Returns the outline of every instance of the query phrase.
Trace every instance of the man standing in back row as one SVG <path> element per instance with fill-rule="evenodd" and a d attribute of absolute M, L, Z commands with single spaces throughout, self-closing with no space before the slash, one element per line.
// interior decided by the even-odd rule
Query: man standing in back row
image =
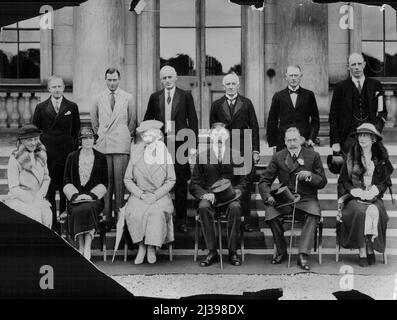
<path fill-rule="evenodd" d="M 176 178 L 176 183 L 174 187 L 176 219 L 176 223 L 179 230 L 184 233 L 188 233 L 187 218 L 187 182 L 191 176 L 191 172 L 188 157 L 196 154 L 198 142 L 198 121 L 193 99 L 192 95 L 188 92 L 176 87 L 177 75 L 175 69 L 170 66 L 163 66 L 160 71 L 160 79 L 163 89 L 152 94 L 150 97 L 144 119 L 145 120 L 155 119 L 164 123 L 164 139 L 173 158 L 175 155 L 174 163 Z M 190 129 L 195 137 L 189 144 L 189 154 L 185 153 L 180 159 L 175 156 L 179 147 L 184 144 L 187 140 L 181 141 L 176 141 L 176 137 L 182 129 Z M 170 143 L 174 144 L 175 148 L 175 152 L 170 147 Z"/>
<path fill-rule="evenodd" d="M 129 155 L 134 133 L 136 126 L 136 111 L 133 102 L 132 95 L 119 88 L 120 80 L 120 72 L 114 68 L 108 68 L 105 73 L 105 78 L 107 89 L 94 98 L 94 102 L 91 108 L 91 120 L 94 131 L 98 134 L 98 138 L 95 149 L 104 154 L 106 154 L 108 170 L 108 181 L 107 192 L 105 196 L 105 203 L 104 214 L 106 217 L 108 230 L 114 226 L 115 220 L 120 208 L 124 205 L 124 199 L 125 187 L 123 182 L 124 176 L 129 159 Z M 113 206 L 113 193 L 115 198 L 115 206 Z"/>
<path fill-rule="evenodd" d="M 350 74 L 349 78 L 337 84 L 334 91 L 331 103 L 329 118 L 330 128 L 330 144 L 333 151 L 337 153 L 341 151 L 347 153 L 355 138 L 351 136 L 362 123 L 367 122 L 374 124 L 378 131 L 382 132 L 388 114 L 383 96 L 383 89 L 381 83 L 377 80 L 368 78 L 364 76 L 365 61 L 361 53 L 352 53 L 348 59 L 348 69 Z"/>

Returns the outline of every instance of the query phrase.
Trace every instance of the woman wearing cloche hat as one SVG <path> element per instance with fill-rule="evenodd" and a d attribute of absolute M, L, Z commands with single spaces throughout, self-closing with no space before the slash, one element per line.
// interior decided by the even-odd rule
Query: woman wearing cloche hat
<path fill-rule="evenodd" d="M 25 124 L 19 131 L 16 150 L 14 150 L 10 156 L 8 166 L 8 179 L 9 193 L 4 202 L 8 206 L 16 211 L 29 217 L 41 223 L 50 228 L 52 224 L 52 213 L 49 202 L 45 199 L 48 189 L 50 181 L 47 165 L 47 156 L 45 148 L 39 138 L 41 132 L 34 124 Z"/>
<path fill-rule="evenodd" d="M 369 123 L 364 123 L 358 127 L 356 132 L 352 134 L 356 139 L 349 151 L 345 162 L 342 167 L 338 183 L 338 197 L 345 199 L 340 215 L 341 221 L 337 228 L 337 234 L 338 242 L 343 248 L 359 249 L 359 265 L 365 267 L 375 263 L 375 257 L 374 250 L 381 252 L 385 252 L 386 232 L 388 217 L 382 198 L 387 188 L 391 186 L 391 181 L 390 177 L 393 171 L 393 166 L 389 160 L 387 151 L 381 141 L 382 137 L 373 124 Z"/>

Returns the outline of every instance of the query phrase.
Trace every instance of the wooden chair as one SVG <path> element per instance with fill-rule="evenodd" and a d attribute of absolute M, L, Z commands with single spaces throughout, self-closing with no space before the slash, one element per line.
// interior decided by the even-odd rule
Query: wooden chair
<path fill-rule="evenodd" d="M 227 219 L 226 210 L 219 208 L 215 208 L 215 223 L 217 227 L 218 235 L 218 241 L 219 253 L 221 269 L 223 269 L 223 258 L 222 235 L 222 224 L 227 225 Z M 194 257 L 194 261 L 197 262 L 198 251 L 199 237 L 199 233 L 202 232 L 200 218 L 198 212 L 195 217 L 195 234 Z M 241 216 L 240 233 L 240 246 L 242 262 L 246 261 L 245 260 L 244 247 L 244 216 Z M 226 229 L 226 236 L 228 237 L 227 227 Z"/>
<path fill-rule="evenodd" d="M 342 210 L 344 206 L 345 200 L 350 196 L 348 195 L 344 195 L 338 199 L 337 206 L 336 225 L 336 229 L 337 231 L 340 227 L 341 229 L 342 221 L 341 219 L 342 215 Z M 336 245 L 335 256 L 336 262 L 339 262 L 339 256 L 341 248 L 341 246 L 338 242 L 338 238 L 336 235 L 335 239 Z M 383 263 L 387 265 L 387 249 L 386 247 L 383 253 Z M 350 249 L 351 251 L 354 249 Z"/>

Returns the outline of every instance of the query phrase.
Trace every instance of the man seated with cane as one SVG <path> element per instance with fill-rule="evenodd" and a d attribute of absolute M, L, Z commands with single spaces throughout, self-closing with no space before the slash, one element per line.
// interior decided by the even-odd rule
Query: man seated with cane
<path fill-rule="evenodd" d="M 285 238 L 282 219 L 284 215 L 290 215 L 295 205 L 295 220 L 301 220 L 303 223 L 299 245 L 299 252 L 298 265 L 304 270 L 308 271 L 310 268 L 307 258 L 313 246 L 314 233 L 320 218 L 321 214 L 317 190 L 323 188 L 327 183 L 327 181 L 321 159 L 319 154 L 312 149 L 304 146 L 304 138 L 301 137 L 299 130 L 295 127 L 291 127 L 285 131 L 285 143 L 287 148 L 275 153 L 265 171 L 261 176 L 259 183 L 259 191 L 266 206 L 265 220 L 271 228 L 275 245 L 277 249 L 277 256 L 270 262 L 273 264 L 279 264 L 287 258 L 287 246 Z M 271 185 L 277 177 L 288 193 L 293 192 L 298 195 L 299 201 L 291 201 L 290 204 L 284 203 L 280 203 L 275 200 L 275 193 L 271 189 Z"/>

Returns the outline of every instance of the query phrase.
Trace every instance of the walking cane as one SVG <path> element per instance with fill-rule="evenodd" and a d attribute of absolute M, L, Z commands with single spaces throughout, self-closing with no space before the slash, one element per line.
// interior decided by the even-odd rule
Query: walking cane
<path fill-rule="evenodd" d="M 296 206 L 296 202 L 294 202 L 293 206 L 292 217 L 292 221 L 290 237 L 289 255 L 288 258 L 288 266 L 286 267 L 290 268 L 290 264 L 292 252 L 292 240 L 294 236 L 294 226 L 295 216 Z M 295 194 L 297 194 L 298 178 L 296 178 L 295 185 Z"/>

